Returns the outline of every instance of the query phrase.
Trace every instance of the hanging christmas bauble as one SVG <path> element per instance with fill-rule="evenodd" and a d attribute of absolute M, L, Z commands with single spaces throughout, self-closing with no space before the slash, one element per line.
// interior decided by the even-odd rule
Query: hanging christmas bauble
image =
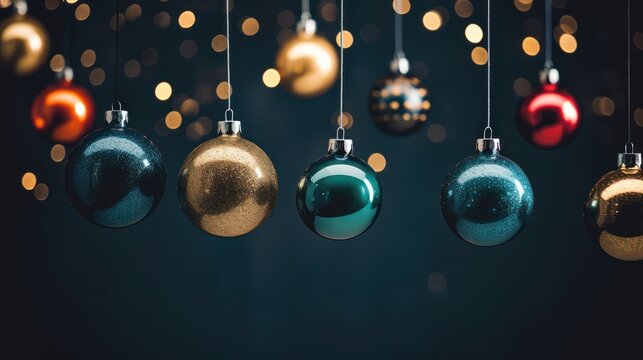
<path fill-rule="evenodd" d="M 201 144 L 191 152 L 180 169 L 178 180 L 178 194 L 181 206 L 186 215 L 197 227 L 210 234 L 223 237 L 234 237 L 243 235 L 255 229 L 268 218 L 276 202 L 278 190 L 278 180 L 274 166 L 263 150 L 253 143 L 241 137 L 240 121 L 219 121 L 218 126 L 218 136 Z"/>
<path fill-rule="evenodd" d="M 580 128 L 581 120 L 581 109 L 577 101 L 572 95 L 558 87 L 558 72 L 555 68 L 542 70 L 541 77 L 542 86 L 523 99 L 518 109 L 517 119 L 518 129 L 523 138 L 531 144 L 541 149 L 554 149 L 566 145 L 572 141 Z"/>
<path fill-rule="evenodd" d="M 641 153 L 626 152 L 619 155 L 618 168 L 600 178 L 591 191 L 585 204 L 584 217 L 587 230 L 594 240 L 598 242 L 604 251 L 613 257 L 621 260 L 630 261 L 643 260 L 643 172 L 641 168 Z"/>
<path fill-rule="evenodd" d="M 370 166 L 360 159 L 352 155 L 352 140 L 347 140 L 330 139 L 328 155 L 311 164 L 297 183 L 296 202 L 299 214 L 304 223 L 315 233 L 325 238 L 333 240 L 345 240 L 353 238 L 366 231 L 376 220 L 382 205 L 382 190 L 376 174 Z"/>
<path fill-rule="evenodd" d="M 25 1 L 18 0 L 14 5 L 16 13 L 6 18 L 0 22 L 0 60 L 3 66 L 10 68 L 16 75 L 25 75 L 34 71 L 44 63 L 48 55 L 50 45 L 49 41 L 49 37 L 45 29 L 41 23 L 33 17 L 26 15 L 27 9 Z"/>
<path fill-rule="evenodd" d="M 499 245 L 511 239 L 521 231 L 532 212 L 534 203 L 532 188 L 528 178 L 519 166 L 499 153 L 500 148 L 499 139 L 486 138 L 477 140 L 475 154 L 459 163 L 448 175 L 442 187 L 441 198 L 442 213 L 451 230 L 462 239 L 472 244 L 482 246 L 492 246 Z"/>
<path fill-rule="evenodd" d="M 69 157 L 66 169 L 66 190 L 72 205 L 85 219 L 97 225 L 112 228 L 120 228 L 132 225 L 146 218 L 157 206 L 163 193 L 166 179 L 164 168 L 160 153 L 154 144 L 139 132 L 126 127 L 128 120 L 128 112 L 121 110 L 106 111 L 106 117 L 109 125 L 87 135 L 76 145 Z"/>
<path fill-rule="evenodd" d="M 276 68 L 280 75 L 282 84 L 289 92 L 302 97 L 314 97 L 327 91 L 334 83 L 337 77 L 339 68 L 337 52 L 327 39 L 315 34 L 315 23 L 312 19 L 299 24 L 296 35 L 286 41 L 277 52 L 276 61 Z"/>
<path fill-rule="evenodd" d="M 393 60 L 389 74 L 377 80 L 370 93 L 369 102 L 369 111 L 378 128 L 390 135 L 404 135 L 409 134 L 419 129 L 421 125 L 427 121 L 430 104 L 428 97 L 428 91 L 417 77 L 408 76 L 408 61 L 404 58 L 397 58 Z"/>
<path fill-rule="evenodd" d="M 74 143 L 84 136 L 92 128 L 94 116 L 94 102 L 89 92 L 83 87 L 72 82 L 73 74 L 70 68 L 64 68 L 63 73 L 63 79 L 45 88 L 36 98 L 32 104 L 31 111 L 31 121 L 35 130 L 50 142 L 67 144 Z"/>

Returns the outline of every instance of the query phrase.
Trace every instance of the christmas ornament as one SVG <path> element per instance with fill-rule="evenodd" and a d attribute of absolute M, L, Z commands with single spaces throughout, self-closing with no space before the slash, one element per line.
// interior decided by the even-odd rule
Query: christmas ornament
<path fill-rule="evenodd" d="M 128 127 L 128 112 L 123 110 L 119 101 L 113 103 L 118 105 L 118 110 L 111 109 L 105 113 L 108 125 L 85 136 L 73 149 L 68 159 L 65 182 L 66 191 L 72 205 L 81 216 L 94 224 L 111 228 L 122 228 L 138 223 L 151 214 L 158 204 L 164 191 L 166 177 L 161 155 L 155 145 L 142 134 Z M 118 74 L 118 52 L 119 46 L 118 1 L 116 1 L 115 54 L 114 66 L 115 99 L 119 99 Z"/>
<path fill-rule="evenodd" d="M 626 261 L 634 261 L 643 260 L 643 173 L 641 169 L 641 153 L 634 153 L 634 145 L 631 139 L 631 47 L 630 43 L 631 26 L 630 1 L 628 0 L 627 7 L 627 26 L 628 62 L 627 75 L 628 115 L 626 119 L 627 127 L 627 141 L 625 147 L 625 152 L 618 155 L 618 168 L 602 177 L 593 187 L 585 204 L 584 215 L 586 227 L 591 237 L 598 242 L 604 251 L 614 258 Z"/>
<path fill-rule="evenodd" d="M 352 155 L 353 144 L 351 139 L 345 139 L 343 103 L 343 0 L 340 0 L 340 21 L 341 25 L 340 40 L 340 99 L 340 122 L 335 139 L 330 139 L 328 155 L 311 164 L 299 180 L 296 193 L 296 203 L 300 217 L 303 221 L 312 231 L 321 236 L 333 240 L 345 240 L 353 238 L 366 231 L 376 220 L 382 205 L 382 193 L 380 184 L 376 174 L 364 161 Z"/>
<path fill-rule="evenodd" d="M 276 68 L 280 75 L 283 86 L 292 94 L 303 97 L 315 97 L 327 91 L 334 83 L 338 73 L 338 63 L 336 51 L 333 46 L 327 39 L 316 34 L 316 22 L 312 19 L 309 9 L 308 0 L 303 0 L 301 20 L 297 25 L 296 35 L 286 41 L 278 51 L 276 57 Z"/>
<path fill-rule="evenodd" d="M 641 168 L 641 153 L 635 153 L 626 149 L 625 153 L 618 154 L 618 168 L 600 178 L 591 191 L 585 204 L 584 215 L 586 227 L 591 237 L 598 242 L 604 251 L 613 257 L 621 260 L 630 261 L 643 260 L 643 172 Z"/>
<path fill-rule="evenodd" d="M 48 55 L 50 44 L 48 35 L 44 27 L 39 21 L 32 17 L 27 15 L 27 3 L 23 0 L 14 0 L 13 5 L 16 13 L 6 18 L 0 22 L 0 61 L 4 67 L 11 69 L 17 75 L 26 75 L 31 73 L 41 66 L 45 61 Z"/>
<path fill-rule="evenodd" d="M 69 157 L 66 169 L 66 190 L 71 203 L 78 213 L 94 224 L 111 228 L 119 228 L 132 225 L 146 218 L 157 206 L 163 193 L 166 179 L 161 155 L 153 143 L 140 133 L 127 127 L 128 119 L 128 111 L 118 110 L 106 111 L 106 119 L 109 125 L 102 129 L 97 130 L 84 137 L 75 147 Z"/>
<path fill-rule="evenodd" d="M 533 209 L 533 192 L 528 178 L 519 166 L 499 153 L 500 147 L 499 138 L 484 138 L 476 140 L 476 153 L 458 164 L 448 175 L 442 188 L 441 197 L 442 213 L 451 230 L 464 240 L 472 244 L 482 246 L 492 246 L 501 244 L 511 239 L 522 230 Z"/>
<path fill-rule="evenodd" d="M 382 193 L 380 184 L 376 174 L 369 165 L 360 159 L 352 155 L 352 141 L 348 139 L 331 139 L 329 143 L 329 150 L 328 155 L 311 164 L 298 182 L 296 197 L 296 202 L 299 214 L 304 223 L 314 232 L 323 237 L 334 240 L 343 240 L 350 239 L 359 235 L 368 229 L 376 220 L 382 206 Z"/>
<path fill-rule="evenodd" d="M 225 113 L 225 121 L 218 122 L 218 136 L 200 145 L 190 153 L 179 172 L 177 189 L 180 203 L 185 214 L 197 227 L 210 234 L 223 237 L 234 237 L 243 235 L 255 229 L 267 219 L 275 204 L 278 191 L 278 184 L 276 172 L 272 163 L 266 154 L 255 144 L 241 137 L 241 122 L 233 120 L 234 114 L 231 108 L 231 97 L 228 95 L 228 108 Z M 230 68 L 229 55 L 230 51 L 229 12 L 226 10 L 227 40 L 227 60 L 228 93 L 230 95 Z M 228 10 L 228 0 L 225 8 Z"/>
<path fill-rule="evenodd" d="M 73 70 L 67 66 L 61 73 L 62 77 L 58 82 L 47 87 L 36 97 L 31 107 L 31 119 L 34 129 L 47 140 L 54 143 L 63 143 L 67 144 L 74 143 L 84 136 L 92 128 L 95 110 L 93 100 L 89 92 L 83 87 L 73 83 Z"/>
<path fill-rule="evenodd" d="M 402 15 L 395 13 L 395 43 L 396 51 L 390 67 L 390 73 L 377 80 L 370 93 L 369 102 L 369 111 L 379 129 L 390 135 L 403 135 L 415 132 L 427 119 L 430 106 L 427 89 L 423 86 L 418 78 L 407 75 L 409 68 L 409 63 L 402 49 Z"/>
<path fill-rule="evenodd" d="M 526 141 L 535 146 L 542 149 L 555 149 L 569 144 L 575 137 L 580 127 L 581 121 L 581 110 L 579 104 L 572 95 L 558 88 L 559 73 L 553 66 L 552 56 L 551 11 L 551 1 L 544 1 L 546 13 L 546 25 L 545 66 L 540 75 L 541 87 L 534 91 L 522 101 L 518 109 L 517 118 L 517 124 L 519 132 Z"/>
<path fill-rule="evenodd" d="M 500 154 L 500 140 L 493 137 L 491 126 L 491 52 L 490 31 L 487 30 L 487 39 L 488 58 L 487 65 L 487 125 L 483 133 L 483 139 L 476 139 L 476 151 L 474 155 L 460 162 L 448 175 L 443 185 L 441 195 L 441 205 L 443 216 L 451 230 L 462 239 L 472 244 L 480 246 L 493 246 L 502 244 L 514 237 L 522 230 L 533 210 L 533 191 L 527 176 L 517 164 Z M 487 0 L 487 28 L 490 29 L 490 0 Z"/>

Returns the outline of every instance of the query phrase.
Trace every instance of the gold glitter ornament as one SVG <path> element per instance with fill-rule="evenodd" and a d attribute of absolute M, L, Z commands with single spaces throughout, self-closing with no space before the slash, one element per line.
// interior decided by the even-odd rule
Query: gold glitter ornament
<path fill-rule="evenodd" d="M 201 144 L 189 154 L 180 171 L 178 181 L 178 193 L 181 206 L 186 215 L 197 227 L 210 234 L 222 237 L 235 237 L 243 235 L 255 229 L 267 219 L 275 204 L 278 191 L 278 180 L 274 166 L 263 150 L 253 143 L 241 137 L 240 121 L 219 121 L 218 126 L 218 136 Z"/>
<path fill-rule="evenodd" d="M 641 168 L 641 154 L 632 152 L 619 154 L 619 168 L 603 176 L 595 185 L 590 193 L 585 206 L 584 216 L 587 229 L 591 236 L 598 241 L 603 250 L 614 258 L 626 261 L 634 261 L 643 260 L 643 172 Z"/>
<path fill-rule="evenodd" d="M 302 97 L 313 97 L 323 94 L 334 84 L 338 74 L 339 63 L 337 53 L 334 47 L 327 39 L 316 34 L 316 25 L 314 20 L 310 19 L 309 16 L 302 16 L 302 20 L 298 23 L 296 35 L 285 42 L 277 52 L 275 66 L 281 77 L 281 84 L 292 94 Z"/>
<path fill-rule="evenodd" d="M 26 75 L 32 73 L 44 63 L 48 55 L 50 47 L 49 37 L 44 27 L 39 21 L 32 17 L 27 15 L 27 3 L 23 0 L 18 0 L 14 2 L 15 14 L 11 15 L 0 22 L 0 61 L 4 67 L 11 69 L 17 75 Z"/>

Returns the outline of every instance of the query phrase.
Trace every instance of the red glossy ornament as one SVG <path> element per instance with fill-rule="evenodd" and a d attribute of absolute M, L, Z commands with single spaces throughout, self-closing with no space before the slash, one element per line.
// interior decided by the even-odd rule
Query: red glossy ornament
<path fill-rule="evenodd" d="M 542 149 L 555 149 L 566 145 L 573 140 L 580 126 L 581 112 L 579 104 L 572 95 L 558 88 L 557 84 L 546 83 L 523 99 L 518 109 L 517 121 L 518 129 L 523 138 L 531 144 Z"/>
<path fill-rule="evenodd" d="M 47 87 L 36 97 L 31 108 L 31 117 L 33 128 L 50 142 L 67 144 L 74 143 L 87 134 L 92 127 L 95 111 L 94 102 L 89 92 L 83 87 L 73 83 L 70 76 Z"/>

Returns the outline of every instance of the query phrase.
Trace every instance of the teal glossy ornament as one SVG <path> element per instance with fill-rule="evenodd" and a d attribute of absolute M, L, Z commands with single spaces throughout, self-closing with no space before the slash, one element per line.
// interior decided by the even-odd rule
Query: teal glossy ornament
<path fill-rule="evenodd" d="M 352 141 L 347 139 L 331 139 L 329 143 L 329 150 L 328 155 L 311 164 L 298 182 L 296 194 L 296 203 L 300 217 L 311 230 L 322 237 L 333 240 L 346 240 L 356 237 L 364 232 L 376 221 L 382 205 L 382 190 L 376 174 L 369 165 L 357 157 L 352 155 Z"/>
<path fill-rule="evenodd" d="M 525 173 L 516 163 L 501 155 L 499 139 L 487 138 L 477 140 L 475 154 L 459 163 L 448 175 L 442 187 L 441 200 L 442 213 L 451 230 L 462 239 L 472 244 L 480 246 L 494 246 L 502 244 L 516 236 L 524 227 L 533 210 L 534 202 L 532 187 Z"/>

